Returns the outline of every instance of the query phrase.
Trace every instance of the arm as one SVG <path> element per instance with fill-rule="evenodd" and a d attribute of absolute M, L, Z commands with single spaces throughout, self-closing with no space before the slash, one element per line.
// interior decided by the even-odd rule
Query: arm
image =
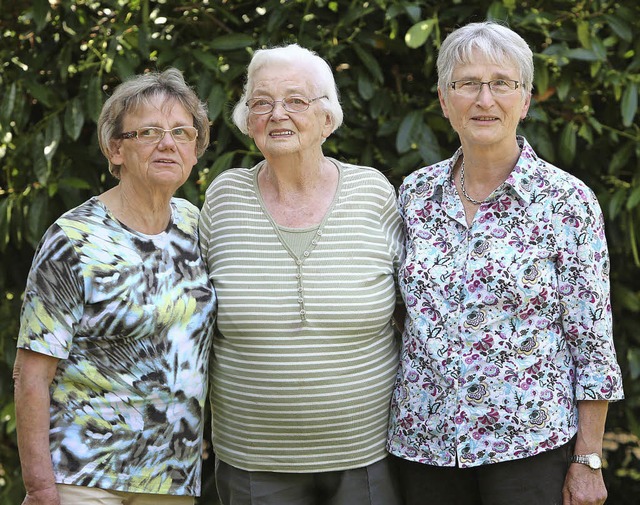
<path fill-rule="evenodd" d="M 49 387 L 54 377 L 59 359 L 24 349 L 18 349 L 13 374 L 15 385 L 15 399 L 18 445 L 24 483 L 27 493 L 22 505 L 59 505 L 59 499 L 55 484 L 49 444 L 50 404 Z"/>
<path fill-rule="evenodd" d="M 572 463 L 567 473 L 563 490 L 563 505 L 601 505 L 606 501 L 607 494 L 601 470 L 592 470 L 585 465 L 578 463 Z M 602 443 L 608 406 L 608 400 L 584 400 L 578 402 L 578 410 L 579 414 L 578 429 L 574 454 L 588 454 L 593 453 L 602 454 Z"/>

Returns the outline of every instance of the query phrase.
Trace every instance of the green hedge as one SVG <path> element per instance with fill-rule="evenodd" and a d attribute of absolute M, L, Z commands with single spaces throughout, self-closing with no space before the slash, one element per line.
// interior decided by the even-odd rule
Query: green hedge
<path fill-rule="evenodd" d="M 177 66 L 209 105 L 213 142 L 180 195 L 201 204 L 204 189 L 217 173 L 233 166 L 249 166 L 261 157 L 253 144 L 230 124 L 229 111 L 240 94 L 244 70 L 254 49 L 293 41 L 317 51 L 333 65 L 345 112 L 346 123 L 325 144 L 325 153 L 344 160 L 377 167 L 397 185 L 413 169 L 450 156 L 458 141 L 439 109 L 434 62 L 440 42 L 456 26 L 488 18 L 503 20 L 522 35 L 534 49 L 536 70 L 534 102 L 521 129 L 542 157 L 585 180 L 598 195 L 605 214 L 612 261 L 612 292 L 616 345 L 625 376 L 626 401 L 611 405 L 606 442 L 610 464 L 606 471 L 612 504 L 634 503 L 640 491 L 640 469 L 637 437 L 640 433 L 640 335 L 638 331 L 640 304 L 640 135 L 637 110 L 640 79 L 640 6 L 636 0 L 594 1 L 409 1 L 267 0 L 263 2 L 214 0 L 200 2 L 132 0 L 33 0 L 26 8 L 24 2 L 0 0 L 0 340 L 0 503 L 19 504 L 23 492 L 19 474 L 10 379 L 22 292 L 34 249 L 44 230 L 59 214 L 114 184 L 97 144 L 94 125 L 105 97 L 124 77 L 150 69 Z M 204 503 L 214 503 L 210 459 L 206 466 Z"/>

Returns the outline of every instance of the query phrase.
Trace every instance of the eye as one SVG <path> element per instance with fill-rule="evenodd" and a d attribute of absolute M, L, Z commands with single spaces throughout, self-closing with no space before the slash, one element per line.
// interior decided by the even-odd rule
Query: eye
<path fill-rule="evenodd" d="M 507 81 L 500 79 L 496 79 L 498 80 L 493 80 L 492 83 L 494 86 L 503 87 L 509 87 L 509 83 Z"/>
<path fill-rule="evenodd" d="M 305 99 L 301 97 L 290 97 L 286 99 L 287 102 L 294 105 L 306 105 L 307 103 L 306 99 Z"/>
<path fill-rule="evenodd" d="M 172 130 L 172 131 L 174 135 L 181 136 L 185 136 L 186 134 L 186 132 L 184 128 L 182 127 L 177 127 Z"/>
<path fill-rule="evenodd" d="M 259 107 L 270 106 L 272 102 L 270 100 L 262 98 L 254 98 L 256 99 L 252 99 L 250 103 L 252 107 Z"/>
<path fill-rule="evenodd" d="M 143 128 L 138 129 L 138 136 L 141 137 L 147 137 L 145 138 L 153 137 L 157 137 L 159 134 L 158 129 L 154 127 L 147 127 Z"/>

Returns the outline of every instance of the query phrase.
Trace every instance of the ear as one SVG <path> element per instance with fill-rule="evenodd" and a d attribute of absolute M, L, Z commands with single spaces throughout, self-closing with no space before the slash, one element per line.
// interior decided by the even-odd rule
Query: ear
<path fill-rule="evenodd" d="M 520 117 L 521 120 L 525 119 L 528 113 L 529 107 L 530 107 L 531 97 L 531 93 L 529 92 L 525 96 Z"/>
<path fill-rule="evenodd" d="M 122 144 L 122 139 L 116 139 L 109 142 L 109 153 L 108 158 L 110 162 L 114 165 L 122 165 L 123 161 Z"/>
<path fill-rule="evenodd" d="M 333 121 L 331 115 L 327 113 L 325 115 L 325 122 L 323 126 L 323 130 L 322 134 L 324 138 L 328 138 L 331 134 L 333 131 Z"/>
<path fill-rule="evenodd" d="M 438 88 L 438 95 L 440 104 L 445 118 L 448 118 L 448 109 L 445 95 L 439 86 Z"/>

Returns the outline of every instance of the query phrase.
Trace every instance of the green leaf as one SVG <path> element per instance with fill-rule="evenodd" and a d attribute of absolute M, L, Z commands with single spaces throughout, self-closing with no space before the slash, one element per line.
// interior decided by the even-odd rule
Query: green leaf
<path fill-rule="evenodd" d="M 405 153 L 412 149 L 417 149 L 416 138 L 423 121 L 422 113 L 419 111 L 412 111 L 404 117 L 398 129 L 396 140 L 396 148 L 399 153 Z"/>
<path fill-rule="evenodd" d="M 48 121 L 45 129 L 44 146 L 44 155 L 47 161 L 51 162 L 60 143 L 62 132 L 60 122 L 57 115 L 51 117 Z"/>
<path fill-rule="evenodd" d="M 415 49 L 423 45 L 427 40 L 431 34 L 436 23 L 436 19 L 428 19 L 415 24 L 408 30 L 405 36 L 405 42 L 408 47 Z"/>
<path fill-rule="evenodd" d="M 254 42 L 253 36 L 242 33 L 234 33 L 227 35 L 217 37 L 210 41 L 208 45 L 212 50 L 226 51 L 249 47 L 251 47 Z"/>
<path fill-rule="evenodd" d="M 358 43 L 354 43 L 353 48 L 365 67 L 371 74 L 374 78 L 376 82 L 383 83 L 384 79 L 382 71 L 377 60 Z"/>
<path fill-rule="evenodd" d="M 609 220 L 614 220 L 618 217 L 619 211 L 623 208 L 626 198 L 626 190 L 621 189 L 616 191 L 609 202 L 608 211 L 609 209 Z"/>
<path fill-rule="evenodd" d="M 560 158 L 566 166 L 570 166 L 575 158 L 576 150 L 576 136 L 575 125 L 571 122 L 566 124 L 561 133 L 559 150 Z"/>
<path fill-rule="evenodd" d="M 12 203 L 15 198 L 7 197 L 0 201 L 0 251 L 4 252 L 6 248 L 10 241 L 10 227 L 12 208 Z"/>
<path fill-rule="evenodd" d="M 33 5 L 31 10 L 36 27 L 36 31 L 39 32 L 45 27 L 47 23 L 50 10 L 50 5 L 49 0 L 33 0 Z"/>
<path fill-rule="evenodd" d="M 605 14 L 604 17 L 612 30 L 612 31 L 622 39 L 628 42 L 631 42 L 633 38 L 633 32 L 632 28 L 626 20 L 615 15 L 611 14 Z"/>
<path fill-rule="evenodd" d="M 40 133 L 35 136 L 32 145 L 33 149 L 32 154 L 32 161 L 34 174 L 41 185 L 46 186 L 50 175 L 50 166 L 44 154 L 45 146 L 44 135 Z"/>
<path fill-rule="evenodd" d="M 630 210 L 636 207 L 640 201 L 640 185 L 638 185 L 632 190 L 630 195 L 626 203 L 626 210 Z"/>
<path fill-rule="evenodd" d="M 27 221 L 26 240 L 35 247 L 37 245 L 45 231 L 49 221 L 48 211 L 48 197 L 46 191 L 37 191 L 31 201 L 27 216 Z"/>
<path fill-rule="evenodd" d="M 535 87 L 538 94 L 543 94 L 547 91 L 549 84 L 549 72 L 547 66 L 543 61 L 538 65 L 536 65 L 535 72 Z"/>
<path fill-rule="evenodd" d="M 600 58 L 591 50 L 583 48 L 578 48 L 574 49 L 570 49 L 564 54 L 571 59 L 585 61 L 596 61 Z"/>
<path fill-rule="evenodd" d="M 14 81 L 10 86 L 8 91 L 6 91 L 2 101 L 2 107 L 0 111 L 0 120 L 3 123 L 8 123 L 12 115 L 14 109 L 16 98 L 16 84 Z"/>
<path fill-rule="evenodd" d="M 226 104 L 226 95 L 225 90 L 222 86 L 217 84 L 213 86 L 213 87 L 207 101 L 208 103 L 208 116 L 211 121 L 215 121 L 219 117 L 223 110 Z"/>
<path fill-rule="evenodd" d="M 375 95 L 376 88 L 373 82 L 369 76 L 366 72 L 358 72 L 358 91 L 360 96 L 365 100 L 369 100 Z"/>
<path fill-rule="evenodd" d="M 64 187 L 76 189 L 91 189 L 91 184 L 87 181 L 83 179 L 76 177 L 67 177 L 59 179 L 59 186 Z"/>
<path fill-rule="evenodd" d="M 621 111 L 623 120 L 623 124 L 626 128 L 633 124 L 633 120 L 636 114 L 638 106 L 638 88 L 636 82 L 629 82 L 623 93 L 621 103 Z"/>
<path fill-rule="evenodd" d="M 590 48 L 590 25 L 588 21 L 582 20 L 577 21 L 577 28 L 576 30 L 577 34 L 577 38 L 584 48 Z"/>
<path fill-rule="evenodd" d="M 65 109 L 64 124 L 65 130 L 71 139 L 75 141 L 79 138 L 84 122 L 84 116 L 79 98 L 75 97 L 67 105 Z"/>
<path fill-rule="evenodd" d="M 628 165 L 633 155 L 634 149 L 635 151 L 636 143 L 632 141 L 625 143 L 621 145 L 616 149 L 611 157 L 611 161 L 608 168 L 608 173 L 613 175 L 617 175 L 620 171 L 622 169 Z"/>
<path fill-rule="evenodd" d="M 207 68 L 213 70 L 217 70 L 219 66 L 219 61 L 217 55 L 210 51 L 195 50 L 192 51 L 192 55 L 195 59 L 201 63 Z"/>
<path fill-rule="evenodd" d="M 86 109 L 90 119 L 97 123 L 101 110 L 103 102 L 101 84 L 101 75 L 91 77 L 87 86 L 86 105 Z"/>

